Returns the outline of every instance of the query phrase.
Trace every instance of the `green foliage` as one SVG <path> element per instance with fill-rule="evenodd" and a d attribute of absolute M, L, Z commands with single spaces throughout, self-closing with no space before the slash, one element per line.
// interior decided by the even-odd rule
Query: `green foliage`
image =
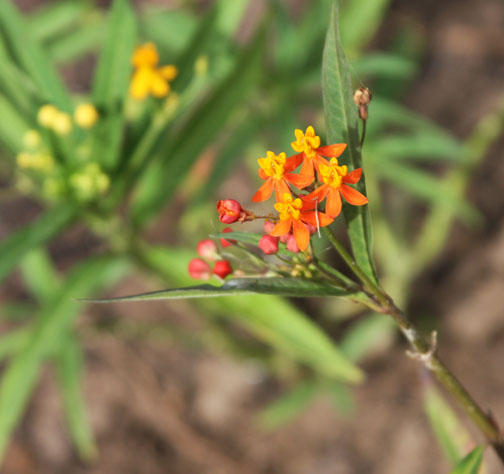
<path fill-rule="evenodd" d="M 452 474 L 479 474 L 483 459 L 484 446 L 477 446 L 465 457 L 464 457 L 451 473 Z"/>

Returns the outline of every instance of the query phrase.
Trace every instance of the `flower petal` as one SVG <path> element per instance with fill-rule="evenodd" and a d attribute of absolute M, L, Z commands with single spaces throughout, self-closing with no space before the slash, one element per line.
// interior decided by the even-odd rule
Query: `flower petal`
<path fill-rule="evenodd" d="M 259 168 L 258 170 L 258 174 L 260 178 L 264 180 L 267 179 L 268 179 L 268 177 L 262 168 Z"/>
<path fill-rule="evenodd" d="M 151 74 L 150 85 L 150 89 L 154 97 L 161 98 L 166 96 L 170 92 L 170 87 L 166 79 L 162 76 L 160 72 L 153 70 Z"/>
<path fill-rule="evenodd" d="M 310 233 L 307 226 L 300 220 L 293 220 L 293 232 L 296 242 L 298 246 L 299 250 L 304 251 L 308 247 L 310 238 Z"/>
<path fill-rule="evenodd" d="M 286 163 L 284 168 L 286 172 L 290 172 L 296 169 L 301 163 L 303 161 L 304 153 L 298 153 L 287 158 Z"/>
<path fill-rule="evenodd" d="M 334 218 L 340 214 L 342 206 L 342 202 L 340 193 L 338 189 L 330 189 L 332 190 L 328 193 L 325 210 L 328 216 Z"/>
<path fill-rule="evenodd" d="M 295 186 L 300 189 L 302 189 L 307 186 L 311 184 L 313 182 L 314 178 L 315 177 L 301 174 L 288 173 L 284 175 L 284 176 L 287 181 Z"/>
<path fill-rule="evenodd" d="M 272 179 L 276 195 L 276 199 L 279 203 L 283 201 L 284 194 L 286 193 L 290 194 L 290 190 L 286 181 L 283 178 L 279 180 L 274 180 Z"/>
<path fill-rule="evenodd" d="M 149 92 L 150 82 L 151 68 L 139 68 L 133 75 L 130 86 L 130 94 L 134 99 L 141 100 L 146 98 Z"/>
<path fill-rule="evenodd" d="M 301 219 L 306 223 L 311 225 L 315 227 L 319 226 L 320 227 L 324 227 L 332 223 L 333 219 L 323 212 L 307 211 L 302 213 Z"/>
<path fill-rule="evenodd" d="M 166 80 L 171 81 L 178 75 L 178 69 L 176 66 L 172 65 L 168 65 L 160 68 L 159 70 L 161 74 Z"/>
<path fill-rule="evenodd" d="M 269 177 L 263 184 L 255 194 L 252 198 L 252 201 L 257 202 L 259 202 L 267 200 L 271 195 L 273 191 L 274 185 L 273 180 Z"/>
<path fill-rule="evenodd" d="M 290 231 L 293 219 L 291 217 L 290 219 L 284 220 L 280 220 L 279 222 L 271 232 L 270 235 L 275 236 L 281 237 L 282 236 L 289 233 Z"/>
<path fill-rule="evenodd" d="M 348 203 L 358 206 L 363 205 L 368 203 L 368 198 L 355 189 L 349 186 L 342 184 L 340 188 L 340 192 Z"/>
<path fill-rule="evenodd" d="M 341 155 L 348 145 L 344 143 L 339 143 L 341 144 L 336 144 L 320 147 L 317 150 L 318 153 L 324 156 L 329 157 L 337 157 Z"/>
<path fill-rule="evenodd" d="M 305 157 L 300 171 L 300 174 L 312 177 L 314 177 L 314 167 L 313 160 L 309 158 Z"/>
<path fill-rule="evenodd" d="M 311 193 L 303 197 L 303 210 L 310 210 L 315 208 L 317 204 L 321 202 L 327 195 L 330 189 L 328 185 L 325 184 L 314 190 L 312 193 Z"/>
<path fill-rule="evenodd" d="M 345 176 L 341 180 L 345 183 L 353 184 L 357 183 L 360 179 L 362 174 L 362 168 L 358 168 L 350 172 Z"/>

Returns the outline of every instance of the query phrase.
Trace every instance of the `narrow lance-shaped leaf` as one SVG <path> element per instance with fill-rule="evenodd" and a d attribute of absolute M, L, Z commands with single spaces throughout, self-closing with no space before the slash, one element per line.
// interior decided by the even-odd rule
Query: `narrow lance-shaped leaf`
<path fill-rule="evenodd" d="M 344 53 L 339 35 L 337 2 L 333 3 L 323 56 L 322 77 L 323 95 L 328 143 L 348 143 L 347 151 L 341 156 L 341 161 L 348 165 L 350 169 L 362 168 L 362 161 L 358 128 L 358 118 L 357 109 L 353 102 L 353 92 L 351 82 L 349 66 Z M 376 280 L 372 250 L 372 233 L 368 206 L 351 206 L 344 202 L 343 213 L 348 227 L 348 231 L 354 256 L 358 264 L 369 277 Z M 365 193 L 365 181 L 364 174 L 357 186 L 359 191 Z"/>
<path fill-rule="evenodd" d="M 467 456 L 463 458 L 460 462 L 450 474 L 478 474 L 483 460 L 483 455 L 485 447 L 480 445 L 474 448 Z"/>

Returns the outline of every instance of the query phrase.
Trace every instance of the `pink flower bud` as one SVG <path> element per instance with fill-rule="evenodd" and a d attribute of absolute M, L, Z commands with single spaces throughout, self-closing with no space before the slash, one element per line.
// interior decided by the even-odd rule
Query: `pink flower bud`
<path fill-rule="evenodd" d="M 196 279 L 207 280 L 211 277 L 211 269 L 208 263 L 203 260 L 199 258 L 195 258 L 190 261 L 188 267 L 188 271 L 191 277 Z"/>
<path fill-rule="evenodd" d="M 230 262 L 226 260 L 219 260 L 215 262 L 214 266 L 213 273 L 222 279 L 223 279 L 227 276 L 233 272 Z"/>
<path fill-rule="evenodd" d="M 287 243 L 286 247 L 290 252 L 297 253 L 299 252 L 299 248 L 297 244 L 296 240 L 293 234 L 289 234 L 288 236 Z"/>
<path fill-rule="evenodd" d="M 236 222 L 239 218 L 242 210 L 240 203 L 238 201 L 231 199 L 226 199 L 224 200 L 219 200 L 216 207 L 219 214 L 219 219 L 222 223 L 229 224 Z"/>
<path fill-rule="evenodd" d="M 310 234 L 310 235 L 314 235 L 317 231 L 317 227 L 314 226 L 310 224 L 307 224 Z"/>
<path fill-rule="evenodd" d="M 218 260 L 219 256 L 218 251 L 216 244 L 212 240 L 208 239 L 204 239 L 197 244 L 197 253 L 202 257 L 210 261 Z"/>
<path fill-rule="evenodd" d="M 269 235 L 264 235 L 260 240 L 258 245 L 261 250 L 267 255 L 274 254 L 278 252 L 278 243 L 279 239 L 280 238 Z"/>
<path fill-rule="evenodd" d="M 230 239 L 229 240 L 222 238 L 220 238 L 220 242 L 223 248 L 225 248 L 230 246 L 236 243 L 236 240 Z M 233 232 L 233 229 L 229 227 L 225 227 L 227 228 L 222 229 L 221 233 L 226 233 Z"/>
<path fill-rule="evenodd" d="M 273 230 L 275 228 L 275 224 L 273 222 L 269 221 L 266 220 L 264 223 L 264 231 L 266 234 L 270 234 Z"/>
<path fill-rule="evenodd" d="M 287 244 L 287 242 L 289 238 L 289 236 L 293 235 L 292 234 L 288 233 L 287 233 L 279 237 L 281 242 L 285 244 L 286 242 Z"/>

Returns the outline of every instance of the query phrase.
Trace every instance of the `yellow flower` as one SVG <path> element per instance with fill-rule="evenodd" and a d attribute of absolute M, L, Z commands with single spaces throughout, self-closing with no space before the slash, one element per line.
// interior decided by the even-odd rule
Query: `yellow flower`
<path fill-rule="evenodd" d="M 41 142 L 41 137 L 40 133 L 36 130 L 32 129 L 28 130 L 27 130 L 23 136 L 23 142 L 26 147 L 30 149 L 37 149 Z"/>
<path fill-rule="evenodd" d="M 54 105 L 46 104 L 39 109 L 37 116 L 37 120 L 39 124 L 47 128 L 51 128 L 55 118 L 58 113 L 57 109 Z"/>
<path fill-rule="evenodd" d="M 132 57 L 132 63 L 136 70 L 133 75 L 130 86 L 130 95 L 135 99 L 140 100 L 144 99 L 149 95 L 159 98 L 165 97 L 171 90 L 169 82 L 173 80 L 178 74 L 178 69 L 172 65 L 157 67 L 159 61 L 159 57 L 156 47 L 152 42 L 147 44 L 137 47 Z"/>
<path fill-rule="evenodd" d="M 94 105 L 88 103 L 84 103 L 79 105 L 76 109 L 74 113 L 74 119 L 77 124 L 82 128 L 87 129 L 92 127 L 97 121 L 99 117 L 98 112 Z"/>
<path fill-rule="evenodd" d="M 52 171 L 54 167 L 54 160 L 52 156 L 46 153 L 34 153 L 22 152 L 17 155 L 16 161 L 19 168 L 24 169 L 31 169 L 37 171 L 48 173 Z"/>
<path fill-rule="evenodd" d="M 68 135 L 71 131 L 73 127 L 71 116 L 65 112 L 57 111 L 57 112 L 53 120 L 52 127 L 51 127 L 56 134 L 61 135 Z"/>

